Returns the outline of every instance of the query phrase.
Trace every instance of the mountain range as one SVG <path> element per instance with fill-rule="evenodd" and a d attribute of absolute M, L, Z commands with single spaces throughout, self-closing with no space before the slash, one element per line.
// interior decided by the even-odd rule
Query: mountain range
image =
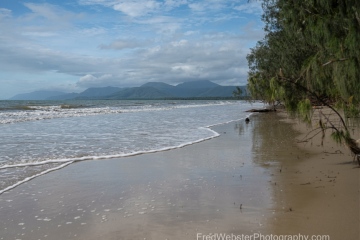
<path fill-rule="evenodd" d="M 193 81 L 179 84 L 175 86 L 160 82 L 149 82 L 138 87 L 127 88 L 109 87 L 89 88 L 82 92 L 78 93 L 68 93 L 53 91 L 37 91 L 29 93 L 21 94 L 16 95 L 8 100 L 63 100 L 86 99 L 165 99 L 188 98 L 228 98 L 233 97 L 233 91 L 236 90 L 236 86 L 222 86 L 207 80 L 203 80 L 199 81 Z M 240 86 L 244 97 L 246 94 L 246 86 Z"/>

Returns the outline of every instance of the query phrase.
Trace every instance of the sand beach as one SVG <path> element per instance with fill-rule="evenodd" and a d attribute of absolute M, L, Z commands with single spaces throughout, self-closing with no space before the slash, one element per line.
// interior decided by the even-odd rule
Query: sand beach
<path fill-rule="evenodd" d="M 313 125 L 309 126 L 297 120 L 290 118 L 286 113 L 282 112 L 278 113 L 282 119 L 278 123 L 286 122 L 291 124 L 294 129 L 299 133 L 294 140 L 301 152 L 305 153 L 305 157 L 294 156 L 294 153 L 290 153 L 293 157 L 289 158 L 278 158 L 281 165 L 281 170 L 275 171 L 273 180 L 276 185 L 272 189 L 284 211 L 276 211 L 279 213 L 270 221 L 272 224 L 272 231 L 276 234 L 291 234 L 299 232 L 304 234 L 313 235 L 328 235 L 330 239 L 360 239 L 360 176 L 358 162 L 354 161 L 349 149 L 343 143 L 342 145 L 336 144 L 330 136 L 331 132 L 327 132 L 325 136 L 323 145 L 321 145 L 321 134 L 320 134 L 309 140 L 309 133 L 316 128 L 317 119 L 319 119 L 319 111 L 323 111 L 330 112 L 326 109 L 319 108 L 313 115 Z M 356 139 L 360 138 L 359 127 L 352 127 L 351 131 Z M 285 156 L 290 152 L 285 151 L 282 155 Z M 295 161 L 290 163 L 291 158 Z"/>
<path fill-rule="evenodd" d="M 213 139 L 174 150 L 115 159 L 79 162 L 62 169 L 36 178 L 0 196 L 0 239 L 20 239 L 24 240 L 41 239 L 87 239 L 202 239 L 217 233 L 235 236 L 259 234 L 290 235 L 300 234 L 309 235 L 329 235 L 331 240 L 342 239 L 359 239 L 359 190 L 360 180 L 358 167 L 345 147 L 335 145 L 327 138 L 323 148 L 316 138 L 306 143 L 297 143 L 308 130 L 307 126 L 297 122 L 280 113 L 252 114 L 250 123 L 239 121 L 212 127 L 220 136 Z"/>

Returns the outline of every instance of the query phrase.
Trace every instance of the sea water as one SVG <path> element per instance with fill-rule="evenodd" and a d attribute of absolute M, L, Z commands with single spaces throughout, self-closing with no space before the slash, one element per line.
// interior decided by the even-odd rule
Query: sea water
<path fill-rule="evenodd" d="M 168 150 L 182 147 L 219 136 L 219 134 L 211 129 L 212 126 L 242 119 L 249 115 L 245 111 L 250 108 L 262 107 L 262 103 L 250 103 L 243 101 L 222 101 L 206 100 L 188 101 L 182 100 L 142 101 L 119 100 L 113 101 L 87 100 L 79 100 L 75 101 L 0 101 L 0 194 L 36 177 L 64 167 L 77 161 L 92 160 L 100 160 Z"/>

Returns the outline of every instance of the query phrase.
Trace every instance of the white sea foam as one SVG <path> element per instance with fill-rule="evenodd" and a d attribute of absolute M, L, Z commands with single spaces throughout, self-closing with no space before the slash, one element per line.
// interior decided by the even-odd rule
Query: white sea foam
<path fill-rule="evenodd" d="M 90 116 L 104 114 L 108 114 L 131 113 L 149 111 L 164 111 L 174 109 L 198 108 L 200 107 L 217 106 L 233 104 L 233 102 L 225 101 L 221 101 L 219 102 L 212 102 L 205 104 L 187 104 L 156 106 L 158 105 L 148 105 L 125 107 L 124 106 L 118 107 L 110 107 L 106 106 L 102 107 L 83 107 L 69 108 L 63 105 L 39 106 L 26 106 L 27 111 L 22 110 L 14 111 L 0 111 L 0 124 L 5 124 L 29 121 L 34 121 L 52 119 L 70 117 L 77 117 Z"/>
<path fill-rule="evenodd" d="M 92 160 L 102 160 L 115 158 L 119 158 L 133 156 L 150 153 L 154 153 L 158 152 L 167 151 L 179 148 L 182 148 L 186 146 L 201 142 L 212 139 L 216 137 L 220 136 L 220 134 L 213 130 L 209 128 L 200 128 L 202 129 L 206 129 L 214 134 L 213 135 L 213 136 L 196 140 L 197 141 L 188 142 L 174 146 L 167 147 L 163 148 L 150 150 L 146 151 L 137 151 L 129 153 L 117 154 L 112 155 L 92 156 L 87 156 L 76 158 L 71 158 L 55 159 L 47 160 L 39 162 L 31 162 L 15 164 L 7 164 L 0 166 L 0 170 L 6 169 L 13 168 L 21 167 L 36 166 L 54 163 L 62 163 L 69 164 L 74 162 Z M 38 176 L 43 175 L 42 173 Z M 0 194 L 2 193 L 0 190 Z M 55 170 L 58 168 L 54 169 Z"/>
<path fill-rule="evenodd" d="M 65 167 L 69 165 L 74 162 L 90 160 L 100 160 L 125 157 L 133 156 L 150 153 L 154 153 L 158 152 L 167 151 L 179 148 L 182 148 L 186 146 L 205 141 L 220 136 L 220 134 L 209 128 L 204 128 L 213 133 L 213 136 L 196 140 L 197 141 L 188 142 L 175 146 L 145 151 L 138 151 L 126 154 L 105 155 L 101 156 L 89 156 L 77 158 L 72 158 L 58 159 L 48 160 L 40 162 L 33 162 L 17 164 L 7 164 L 0 166 L 0 170 L 5 169 L 20 167 L 38 166 L 41 165 L 53 163 L 62 163 L 62 165 L 49 169 L 35 175 L 26 178 L 10 186 L 9 186 L 2 190 L 0 190 L 0 195 L 18 186 L 35 178 L 48 173 Z"/>
<path fill-rule="evenodd" d="M 25 178 L 25 179 L 14 184 L 5 188 L 5 189 L 0 190 L 0 195 L 18 186 L 35 178 L 48 173 L 52 171 L 54 171 L 63 168 L 72 163 L 73 162 L 68 162 L 66 163 L 61 165 L 57 167 L 50 169 L 48 169 L 42 172 L 37 174 L 30 177 Z"/>
<path fill-rule="evenodd" d="M 3 125 L 0 134 L 0 169 L 5 177 L 0 177 L 0 190 L 0 194 L 34 178 L 55 170 L 62 168 L 74 162 L 90 160 L 98 160 L 125 157 L 149 153 L 172 150 L 218 137 L 219 133 L 210 128 L 217 125 L 227 123 L 248 117 L 243 111 L 244 107 L 241 103 L 221 101 L 202 104 L 195 102 L 185 104 L 171 105 L 167 103 L 150 105 L 119 107 L 64 108 L 57 106 L 30 106 L 36 110 L 23 111 L 25 118 L 24 123 Z M 30 122 L 35 115 L 46 117 L 55 118 L 50 121 L 42 121 Z M 13 114 L 17 111 L 5 111 L 0 114 Z M 127 113 L 125 114 L 109 114 L 111 113 Z"/>

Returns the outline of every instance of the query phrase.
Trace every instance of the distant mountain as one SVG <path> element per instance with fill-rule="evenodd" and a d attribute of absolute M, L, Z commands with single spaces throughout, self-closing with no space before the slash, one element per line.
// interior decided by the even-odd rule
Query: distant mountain
<path fill-rule="evenodd" d="M 106 97 L 106 99 L 160 99 L 172 97 L 172 96 L 155 88 L 151 87 L 135 87 L 133 88 L 125 89 Z"/>
<path fill-rule="evenodd" d="M 173 89 L 176 87 L 162 82 L 149 82 L 144 84 L 140 87 L 151 87 L 155 88 L 159 90 L 164 90 Z"/>
<path fill-rule="evenodd" d="M 188 88 L 176 87 L 176 89 L 175 89 L 171 92 L 174 97 L 186 98 L 197 97 L 202 94 L 202 93 L 207 91 L 211 89 L 212 88 Z"/>
<path fill-rule="evenodd" d="M 30 93 L 17 95 L 9 100 L 60 100 L 83 99 L 153 99 L 186 98 L 225 98 L 232 97 L 233 91 L 236 90 L 236 86 L 224 86 L 205 80 L 195 81 L 183 83 L 176 86 L 171 85 L 161 82 L 149 82 L 139 87 L 127 88 L 109 87 L 89 88 L 80 93 L 67 93 L 52 91 L 37 91 Z M 246 94 L 246 86 L 241 86 L 244 97 Z"/>
<path fill-rule="evenodd" d="M 65 94 L 49 97 L 43 100 L 70 100 L 75 98 L 80 94 L 76 93 L 68 93 L 66 94 Z"/>
<path fill-rule="evenodd" d="M 153 87 L 175 98 L 180 98 L 203 97 L 232 97 L 232 92 L 236 87 L 232 87 L 233 90 L 229 94 L 225 94 L 223 89 L 221 94 L 216 94 L 216 91 L 204 95 L 204 93 L 208 92 L 215 88 L 219 88 L 223 87 L 219 85 L 207 80 L 198 80 L 200 81 L 195 81 L 183 83 L 176 86 L 174 86 L 161 82 L 150 82 L 141 86 L 146 86 Z"/>
<path fill-rule="evenodd" d="M 89 88 L 84 91 L 80 93 L 69 93 L 54 91 L 37 91 L 29 93 L 15 95 L 15 96 L 9 99 L 10 100 L 60 100 L 83 99 L 96 99 L 103 98 L 121 90 L 121 88 L 107 86 L 109 87 Z"/>
<path fill-rule="evenodd" d="M 35 92 L 20 94 L 16 95 L 13 97 L 8 100 L 44 100 L 51 97 L 62 95 L 66 94 L 67 93 L 56 91 L 33 91 Z"/>
<path fill-rule="evenodd" d="M 109 87 L 89 88 L 84 91 L 80 93 L 70 93 L 51 97 L 46 99 L 47 100 L 62 100 L 81 99 L 100 99 L 106 96 L 108 96 L 120 90 L 121 90 L 121 88 L 108 86 Z"/>
<path fill-rule="evenodd" d="M 197 88 L 197 89 L 201 88 L 204 89 L 208 88 L 208 89 L 221 86 L 208 80 L 200 80 L 198 81 L 185 82 L 177 85 L 176 87 L 179 88 L 189 88 L 193 89 Z"/>
<path fill-rule="evenodd" d="M 236 86 L 220 86 L 220 85 L 217 87 L 215 87 L 208 90 L 198 95 L 198 97 L 231 97 L 236 89 Z M 246 86 L 242 86 L 240 87 L 243 93 L 242 95 L 245 96 Z"/>
<path fill-rule="evenodd" d="M 78 97 L 102 97 L 111 95 L 121 90 L 121 88 L 108 86 L 108 87 L 90 88 L 89 88 L 84 91 L 80 93 Z"/>

